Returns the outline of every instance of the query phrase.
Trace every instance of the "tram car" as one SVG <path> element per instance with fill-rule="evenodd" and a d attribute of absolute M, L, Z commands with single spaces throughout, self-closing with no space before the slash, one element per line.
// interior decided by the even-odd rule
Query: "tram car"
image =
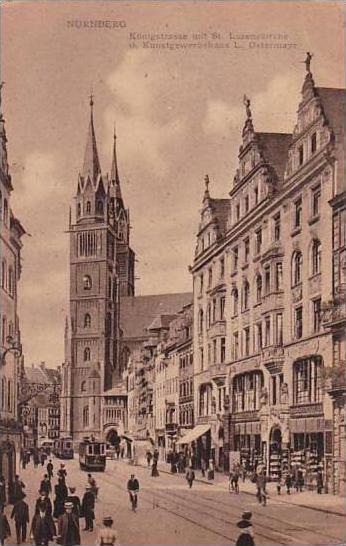
<path fill-rule="evenodd" d="M 106 463 L 106 443 L 92 439 L 85 439 L 79 444 L 79 461 L 81 470 L 105 471 Z"/>
<path fill-rule="evenodd" d="M 54 454 L 57 458 L 64 459 L 73 459 L 74 457 L 73 442 L 71 437 L 67 437 L 63 438 L 60 438 L 54 441 Z"/>

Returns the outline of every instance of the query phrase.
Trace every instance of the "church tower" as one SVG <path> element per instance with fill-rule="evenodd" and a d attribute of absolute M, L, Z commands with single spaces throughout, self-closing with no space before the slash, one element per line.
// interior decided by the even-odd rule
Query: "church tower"
<path fill-rule="evenodd" d="M 111 177 L 102 175 L 99 159 L 95 134 L 93 114 L 93 97 L 90 97 L 90 119 L 82 171 L 78 177 L 75 205 L 74 221 L 70 218 L 69 232 L 70 236 L 70 316 L 65 325 L 65 362 L 63 366 L 62 411 L 61 433 L 72 435 L 75 441 L 87 435 L 102 437 L 102 401 L 103 393 L 112 387 L 119 378 L 118 351 L 119 329 L 118 319 L 119 297 L 122 291 L 133 294 L 134 290 L 134 253 L 129 248 L 129 213 L 125 208 L 121 195 L 114 136 L 113 159 Z M 119 259 L 126 255 L 118 275 Z M 131 260 L 131 268 L 127 262 Z"/>

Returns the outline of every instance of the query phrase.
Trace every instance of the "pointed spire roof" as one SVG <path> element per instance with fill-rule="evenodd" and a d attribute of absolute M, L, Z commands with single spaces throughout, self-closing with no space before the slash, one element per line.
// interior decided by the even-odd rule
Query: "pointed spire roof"
<path fill-rule="evenodd" d="M 116 140 L 117 139 L 115 126 L 114 124 L 113 146 L 112 166 L 111 167 L 111 182 L 116 185 L 115 186 L 115 198 L 119 200 L 122 200 L 122 196 L 121 192 L 120 181 L 117 162 Z"/>
<path fill-rule="evenodd" d="M 82 175 L 85 179 L 89 176 L 93 183 L 97 178 L 101 171 L 97 149 L 93 117 L 93 94 L 90 97 L 90 120 L 85 151 L 83 167 L 82 171 Z"/>

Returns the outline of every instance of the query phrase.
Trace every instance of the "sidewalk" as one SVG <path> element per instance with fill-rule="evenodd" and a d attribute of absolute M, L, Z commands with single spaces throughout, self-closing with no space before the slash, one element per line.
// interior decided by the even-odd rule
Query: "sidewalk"
<path fill-rule="evenodd" d="M 289 496 L 286 492 L 286 488 L 281 488 L 281 495 L 277 495 L 276 483 L 270 482 L 267 484 L 268 498 L 268 505 L 272 498 L 275 502 L 279 502 L 311 509 L 322 512 L 345 517 L 346 513 L 346 502 L 344 497 L 337 496 L 330 494 L 323 494 L 319 495 L 316 491 L 305 491 L 297 493 L 294 489 Z M 229 491 L 228 480 L 226 475 L 219 472 L 215 472 L 215 480 L 210 480 L 203 478 L 200 470 L 195 470 L 196 482 L 207 484 L 216 487 L 221 490 Z M 254 496 L 256 495 L 256 486 L 247 479 L 244 483 L 240 480 L 239 482 L 240 492 Z M 159 460 L 158 467 L 159 472 L 165 473 L 185 479 L 185 474 L 178 473 L 173 475 L 170 470 L 170 464 Z M 138 461 L 138 465 L 147 468 L 147 461 L 143 458 Z"/>

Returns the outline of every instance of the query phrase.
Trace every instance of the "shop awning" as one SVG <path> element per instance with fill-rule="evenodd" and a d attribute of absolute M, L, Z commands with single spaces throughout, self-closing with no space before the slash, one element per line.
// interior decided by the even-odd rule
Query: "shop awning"
<path fill-rule="evenodd" d="M 188 444 L 194 441 L 201 436 L 210 430 L 211 426 L 207 424 L 203 425 L 197 425 L 184 436 L 177 441 L 176 444 Z"/>

